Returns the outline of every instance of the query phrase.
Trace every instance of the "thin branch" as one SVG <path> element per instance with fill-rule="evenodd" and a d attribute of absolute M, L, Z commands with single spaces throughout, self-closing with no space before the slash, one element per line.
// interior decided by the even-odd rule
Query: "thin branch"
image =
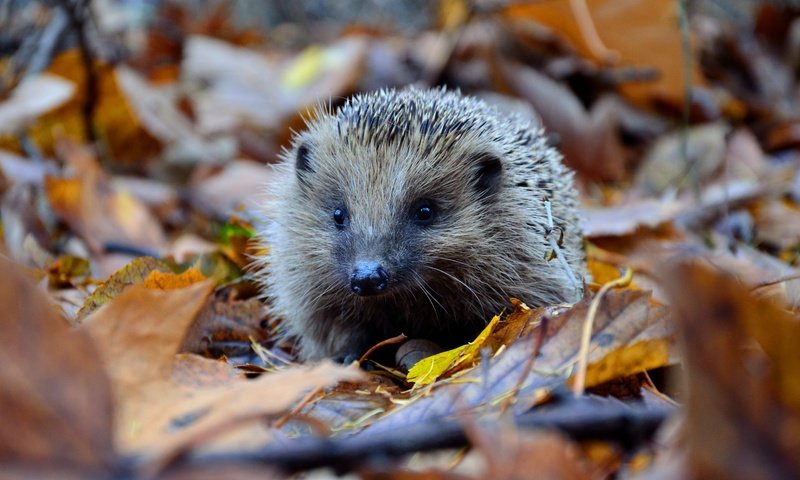
<path fill-rule="evenodd" d="M 347 437 L 319 438 L 305 438 L 273 444 L 254 452 L 209 453 L 179 458 L 173 466 L 189 465 L 194 466 L 222 464 L 230 462 L 255 462 L 276 467 L 286 472 L 295 472 L 328 466 L 346 471 L 374 460 L 436 449 L 462 447 L 469 444 L 461 422 L 454 420 L 440 420 L 414 424 L 373 434 L 368 431 Z M 658 428 L 676 409 L 670 406 L 647 406 L 594 397 L 583 397 L 552 406 L 540 408 L 513 418 L 518 428 L 546 428 L 558 430 L 576 440 L 599 440 L 614 441 L 625 447 L 637 444 L 652 437 Z M 496 427 L 496 420 L 476 421 L 470 425 L 485 428 Z"/>
<path fill-rule="evenodd" d="M 87 33 L 90 15 L 89 0 L 56 0 L 60 8 L 65 11 L 69 19 L 70 27 L 75 33 L 81 55 L 81 59 L 86 77 L 84 102 L 82 108 L 82 116 L 88 142 L 93 145 L 97 145 L 98 136 L 94 121 L 98 98 L 100 93 L 98 76 L 94 66 L 94 57 L 89 44 Z"/>
<path fill-rule="evenodd" d="M 551 248 L 566 274 L 568 279 L 574 290 L 576 300 L 582 297 L 582 285 L 576 278 L 574 273 L 568 263 L 558 243 L 552 234 L 555 229 L 553 221 L 551 202 L 548 197 L 544 201 L 547 216 L 548 224 L 545 236 L 549 243 Z"/>
<path fill-rule="evenodd" d="M 578 357 L 578 368 L 573 385 L 573 393 L 577 396 L 582 396 L 585 390 L 585 382 L 588 365 L 589 348 L 591 339 L 594 321 L 600 304 L 606 293 L 613 288 L 618 287 L 623 287 L 631 283 L 633 272 L 630 268 L 627 268 L 624 274 L 619 278 L 604 284 L 592 300 L 584 323 Z"/>

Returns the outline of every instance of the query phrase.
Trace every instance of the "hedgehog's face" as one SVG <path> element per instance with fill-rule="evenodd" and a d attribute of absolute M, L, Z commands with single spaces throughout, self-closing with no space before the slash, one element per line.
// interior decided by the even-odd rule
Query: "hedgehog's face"
<path fill-rule="evenodd" d="M 373 298 L 430 294 L 429 286 L 463 281 L 459 276 L 465 268 L 465 250 L 487 234 L 483 224 L 493 215 L 492 205 L 502 186 L 503 169 L 501 160 L 495 153 L 455 147 L 446 152 L 409 147 L 408 143 L 375 146 L 336 144 L 301 139 L 293 152 L 296 194 L 308 198 L 311 211 L 304 212 L 302 244 L 307 261 L 318 263 L 308 271 L 331 273 L 326 277 L 312 279 L 320 291 L 339 296 L 346 295 L 366 301 Z"/>

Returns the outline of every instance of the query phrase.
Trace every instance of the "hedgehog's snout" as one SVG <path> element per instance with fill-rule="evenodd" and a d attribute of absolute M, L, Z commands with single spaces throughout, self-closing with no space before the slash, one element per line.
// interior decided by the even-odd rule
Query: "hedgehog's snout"
<path fill-rule="evenodd" d="M 389 279 L 389 275 L 385 268 L 378 262 L 374 261 L 360 261 L 355 263 L 351 278 L 351 289 L 356 295 L 363 296 L 373 295 L 384 292 L 388 286 Z"/>

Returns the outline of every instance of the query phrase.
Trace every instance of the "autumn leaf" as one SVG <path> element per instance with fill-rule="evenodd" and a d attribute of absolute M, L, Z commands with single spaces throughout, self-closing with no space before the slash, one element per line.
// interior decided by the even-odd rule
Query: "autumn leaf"
<path fill-rule="evenodd" d="M 465 345 L 431 356 L 420 361 L 409 370 L 407 380 L 418 386 L 428 385 L 434 382 L 445 373 L 452 373 L 463 366 L 469 367 L 476 362 L 481 349 L 501 318 L 496 315 L 482 331 L 475 340 Z"/>
<path fill-rule="evenodd" d="M 742 284 L 723 272 L 713 270 L 700 259 L 682 262 L 669 270 L 669 285 L 685 347 L 689 390 L 687 427 L 689 439 L 689 467 L 697 477 L 756 478 L 790 478 L 800 474 L 800 462 L 796 454 L 800 449 L 800 438 L 792 432 L 800 420 L 800 382 L 797 375 L 800 364 L 797 350 L 800 346 L 800 323 L 795 316 L 767 300 L 759 300 Z"/>
<path fill-rule="evenodd" d="M 670 0 L 638 0 L 621 3 L 610 0 L 587 0 L 583 2 L 541 2 L 514 4 L 506 8 L 506 16 L 513 21 L 529 20 L 551 28 L 570 42 L 573 47 L 586 57 L 599 62 L 608 61 L 603 55 L 616 55 L 620 65 L 654 69 L 658 72 L 657 80 L 650 82 L 631 82 L 622 86 L 620 90 L 632 100 L 641 103 L 660 101 L 680 106 L 685 93 L 684 72 L 688 68 L 692 85 L 703 85 L 703 79 L 694 60 L 685 61 L 681 45 L 681 34 L 678 21 L 678 3 Z M 576 11 L 573 7 L 582 4 L 586 6 L 586 11 Z M 607 50 L 598 49 L 596 37 Z M 597 37 L 591 34 L 593 29 Z"/>
<path fill-rule="evenodd" d="M 66 142 L 61 144 L 63 152 L 73 171 L 72 175 L 61 177 L 46 177 L 45 188 L 51 207 L 60 216 L 76 231 L 78 231 L 94 252 L 102 252 L 110 245 L 135 246 L 140 249 L 157 253 L 163 250 L 166 242 L 162 228 L 153 215 L 143 204 L 126 192 L 117 190 L 110 182 L 108 175 L 102 170 L 95 155 L 90 148 Z"/>
<path fill-rule="evenodd" d="M 144 281 L 154 271 L 165 273 L 171 272 L 171 270 L 165 263 L 150 257 L 140 257 L 130 262 L 124 267 L 110 276 L 87 297 L 77 316 L 78 321 L 84 318 L 119 294 L 128 287 L 132 285 Z"/>
<path fill-rule="evenodd" d="M 111 470 L 116 461 L 112 438 L 112 402 L 111 387 L 96 346 L 86 332 L 69 329 L 66 322 L 55 314 L 46 295 L 21 273 L 19 268 L 0 255 L 0 302 L 4 306 L 0 318 L 0 420 L 3 426 L 0 435 L 0 468 L 32 468 L 31 472 L 41 469 L 39 475 L 48 469 L 69 468 L 91 477 Z"/>
<path fill-rule="evenodd" d="M 154 270 L 149 273 L 142 283 L 145 288 L 157 290 L 170 290 L 184 288 L 191 285 L 208 279 L 202 274 L 198 268 L 192 267 L 181 273 L 177 274 L 170 272 L 163 272 L 158 270 Z"/>

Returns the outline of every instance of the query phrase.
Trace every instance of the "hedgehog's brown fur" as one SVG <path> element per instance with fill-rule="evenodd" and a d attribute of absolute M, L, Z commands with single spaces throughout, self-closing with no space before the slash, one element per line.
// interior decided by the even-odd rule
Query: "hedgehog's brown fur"
<path fill-rule="evenodd" d="M 260 235 L 270 254 L 258 262 L 266 294 L 290 335 L 297 336 L 303 358 L 346 357 L 361 354 L 374 343 L 401 333 L 451 346 L 472 339 L 489 318 L 507 306 L 509 297 L 517 297 L 533 307 L 573 300 L 575 288 L 561 263 L 546 258 L 552 249 L 545 236 L 547 221 L 545 199 L 550 199 L 554 224 L 565 233 L 561 250 L 579 280 L 584 273 L 584 259 L 573 176 L 554 149 L 547 146 L 541 132 L 516 117 L 506 117 L 480 100 L 444 90 L 387 90 L 353 97 L 334 113 L 319 111 L 306 131 L 295 136 L 292 147 L 284 156 L 267 210 L 268 224 Z M 388 287 L 381 295 L 362 297 L 353 293 L 350 282 L 355 260 L 373 258 L 389 272 Z M 435 206 L 435 215 L 430 225 L 420 225 L 414 207 L 421 198 Z M 338 207 L 347 213 L 348 224 L 336 227 L 332 214 Z"/>

